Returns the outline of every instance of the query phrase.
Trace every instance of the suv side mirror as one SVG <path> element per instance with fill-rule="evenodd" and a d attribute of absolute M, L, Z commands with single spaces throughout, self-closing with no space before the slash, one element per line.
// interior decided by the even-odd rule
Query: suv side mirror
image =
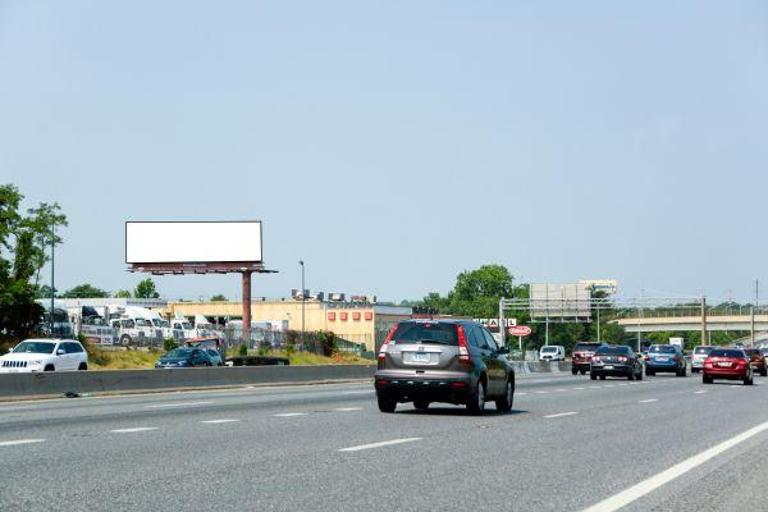
<path fill-rule="evenodd" d="M 56 352 L 57 355 L 64 355 L 65 353 L 65 351 L 63 349 L 59 348 Z"/>

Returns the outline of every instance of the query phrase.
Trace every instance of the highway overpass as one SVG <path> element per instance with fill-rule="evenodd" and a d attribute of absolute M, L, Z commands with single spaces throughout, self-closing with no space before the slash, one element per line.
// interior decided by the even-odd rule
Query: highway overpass
<path fill-rule="evenodd" d="M 646 317 L 624 318 L 611 321 L 624 327 L 628 333 L 642 333 L 672 331 L 702 331 L 702 315 L 685 316 Z M 750 331 L 752 327 L 752 316 L 748 315 L 706 315 L 707 331 Z M 756 331 L 768 331 L 768 314 L 761 314 L 754 317 Z"/>

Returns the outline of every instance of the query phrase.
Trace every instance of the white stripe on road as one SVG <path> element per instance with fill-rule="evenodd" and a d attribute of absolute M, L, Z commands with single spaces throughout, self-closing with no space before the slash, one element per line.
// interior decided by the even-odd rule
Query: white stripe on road
<path fill-rule="evenodd" d="M 707 392 L 706 390 L 702 390 L 694 392 L 694 394 L 703 394 Z"/>
<path fill-rule="evenodd" d="M 412 442 L 417 441 L 423 438 L 402 438 L 393 440 L 374 443 L 345 448 L 337 450 L 340 452 L 352 452 L 370 449 L 399 444 Z"/>
<path fill-rule="evenodd" d="M 144 406 L 150 408 L 168 408 L 183 407 L 187 407 L 213 404 L 209 401 L 202 401 L 200 402 L 192 402 L 170 403 Z"/>
<path fill-rule="evenodd" d="M 572 389 L 576 390 L 585 390 L 585 388 L 583 387 L 576 387 Z"/>
<path fill-rule="evenodd" d="M 21 445 L 30 444 L 41 443 L 45 441 L 45 439 L 23 439 L 20 440 L 0 442 L 0 447 L 14 446 Z"/>
<path fill-rule="evenodd" d="M 339 412 L 345 412 L 360 411 L 363 409 L 360 407 L 345 407 L 343 408 L 337 408 L 333 409 L 334 411 Z"/>
<path fill-rule="evenodd" d="M 618 510 L 701 465 L 718 455 L 759 434 L 768 430 L 768 422 L 765 422 L 700 453 L 682 462 L 615 495 L 584 510 L 583 512 L 613 512 Z"/>
<path fill-rule="evenodd" d="M 523 396 L 529 394 L 526 392 L 518 392 L 514 394 L 518 396 Z"/>
<path fill-rule="evenodd" d="M 292 412 L 294 413 L 284 413 L 274 414 L 273 417 L 292 417 L 305 416 L 309 413 L 296 412 Z"/>
<path fill-rule="evenodd" d="M 229 423 L 240 422 L 240 420 L 238 419 L 218 419 L 214 420 L 208 420 L 202 421 L 199 423 L 206 424 L 224 424 Z"/>
<path fill-rule="evenodd" d="M 547 391 L 537 391 L 534 393 L 539 394 L 549 394 L 549 392 Z"/>
<path fill-rule="evenodd" d="M 640 400 L 639 403 L 653 403 L 658 401 L 658 399 L 648 399 L 644 400 Z"/>
<path fill-rule="evenodd" d="M 560 388 L 555 390 L 558 392 L 564 392 L 568 391 L 568 390 L 564 388 Z"/>
<path fill-rule="evenodd" d="M 373 393 L 376 391 L 372 389 L 370 390 L 348 391 L 341 394 L 345 395 L 367 394 Z"/>
<path fill-rule="evenodd" d="M 129 433 L 144 432 L 158 430 L 158 428 L 156 427 L 136 427 L 138 428 L 116 429 L 112 430 L 109 432 L 116 433 Z"/>
<path fill-rule="evenodd" d="M 567 412 L 555 414 L 544 416 L 544 418 L 549 419 L 563 417 L 575 415 L 580 414 L 577 412 L 572 412 L 574 411 L 570 412 Z"/>

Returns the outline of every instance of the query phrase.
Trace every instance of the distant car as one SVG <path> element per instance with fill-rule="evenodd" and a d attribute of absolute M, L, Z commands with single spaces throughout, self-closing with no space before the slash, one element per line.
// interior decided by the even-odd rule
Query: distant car
<path fill-rule="evenodd" d="M 155 366 L 157 368 L 183 368 L 205 366 L 213 366 L 213 362 L 209 354 L 204 349 L 196 348 L 189 348 L 183 347 L 174 349 L 167 353 L 159 359 Z"/>
<path fill-rule="evenodd" d="M 541 348 L 539 352 L 539 361 L 565 361 L 565 349 L 563 346 L 555 345 L 548 345 Z"/>
<path fill-rule="evenodd" d="M 704 345 L 700 345 L 695 347 L 692 354 L 691 363 L 691 373 L 697 373 L 703 369 L 703 365 L 708 355 L 715 347 L 711 346 Z"/>
<path fill-rule="evenodd" d="M 597 349 L 605 345 L 604 343 L 592 342 L 579 342 L 574 347 L 572 351 L 572 374 L 575 375 L 579 372 L 583 375 L 590 370 L 590 365 L 591 359 Z"/>
<path fill-rule="evenodd" d="M 599 377 L 602 381 L 608 376 L 626 377 L 629 380 L 642 380 L 643 376 L 643 363 L 629 346 L 611 346 L 607 345 L 597 349 L 591 360 L 590 379 L 595 380 Z"/>
<path fill-rule="evenodd" d="M 88 369 L 88 355 L 80 342 L 70 339 L 57 339 L 44 338 L 24 340 L 13 348 L 11 352 L 0 357 L 0 373 L 16 373 L 33 372 L 79 370 L 83 371 Z"/>
<path fill-rule="evenodd" d="M 214 367 L 215 366 L 223 366 L 224 364 L 223 359 L 219 351 L 211 348 L 207 348 L 209 349 L 204 349 L 209 356 Z"/>
<path fill-rule="evenodd" d="M 734 348 L 715 348 L 710 353 L 704 363 L 703 374 L 703 384 L 712 384 L 714 379 L 742 380 L 745 385 L 753 385 L 753 371 L 750 362 L 750 358 L 742 349 Z"/>
<path fill-rule="evenodd" d="M 650 346 L 645 364 L 646 370 L 646 375 L 653 376 L 658 372 L 673 372 L 679 377 L 683 377 L 687 376 L 687 363 L 679 346 L 667 344 L 659 344 Z"/>
<path fill-rule="evenodd" d="M 398 403 L 412 402 L 416 409 L 426 410 L 432 402 L 444 402 L 464 405 L 471 414 L 483 414 L 486 401 L 495 401 L 497 410 L 507 412 L 512 409 L 515 381 L 515 373 L 512 365 L 506 357 L 507 349 L 498 347 L 491 333 L 478 323 L 462 320 L 408 320 L 399 322 L 389 332 L 378 354 L 378 365 L 374 380 L 379 409 L 386 413 L 394 412 Z"/>
<path fill-rule="evenodd" d="M 768 366 L 765 357 L 762 352 L 758 349 L 749 348 L 747 349 L 743 349 L 747 356 L 750 357 L 750 363 L 753 370 L 758 372 L 762 377 L 768 376 Z"/>

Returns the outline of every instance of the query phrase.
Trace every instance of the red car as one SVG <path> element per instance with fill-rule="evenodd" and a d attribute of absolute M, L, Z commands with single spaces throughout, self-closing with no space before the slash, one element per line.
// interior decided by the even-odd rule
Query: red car
<path fill-rule="evenodd" d="M 604 346 L 604 343 L 592 342 L 579 342 L 574 347 L 572 353 L 572 374 L 575 375 L 580 372 L 583 375 L 590 370 L 591 361 L 596 350 Z"/>
<path fill-rule="evenodd" d="M 745 385 L 753 385 L 753 370 L 750 362 L 750 358 L 742 349 L 722 348 L 714 348 L 704 362 L 703 371 L 703 384 L 711 384 L 716 379 L 742 380 Z"/>

